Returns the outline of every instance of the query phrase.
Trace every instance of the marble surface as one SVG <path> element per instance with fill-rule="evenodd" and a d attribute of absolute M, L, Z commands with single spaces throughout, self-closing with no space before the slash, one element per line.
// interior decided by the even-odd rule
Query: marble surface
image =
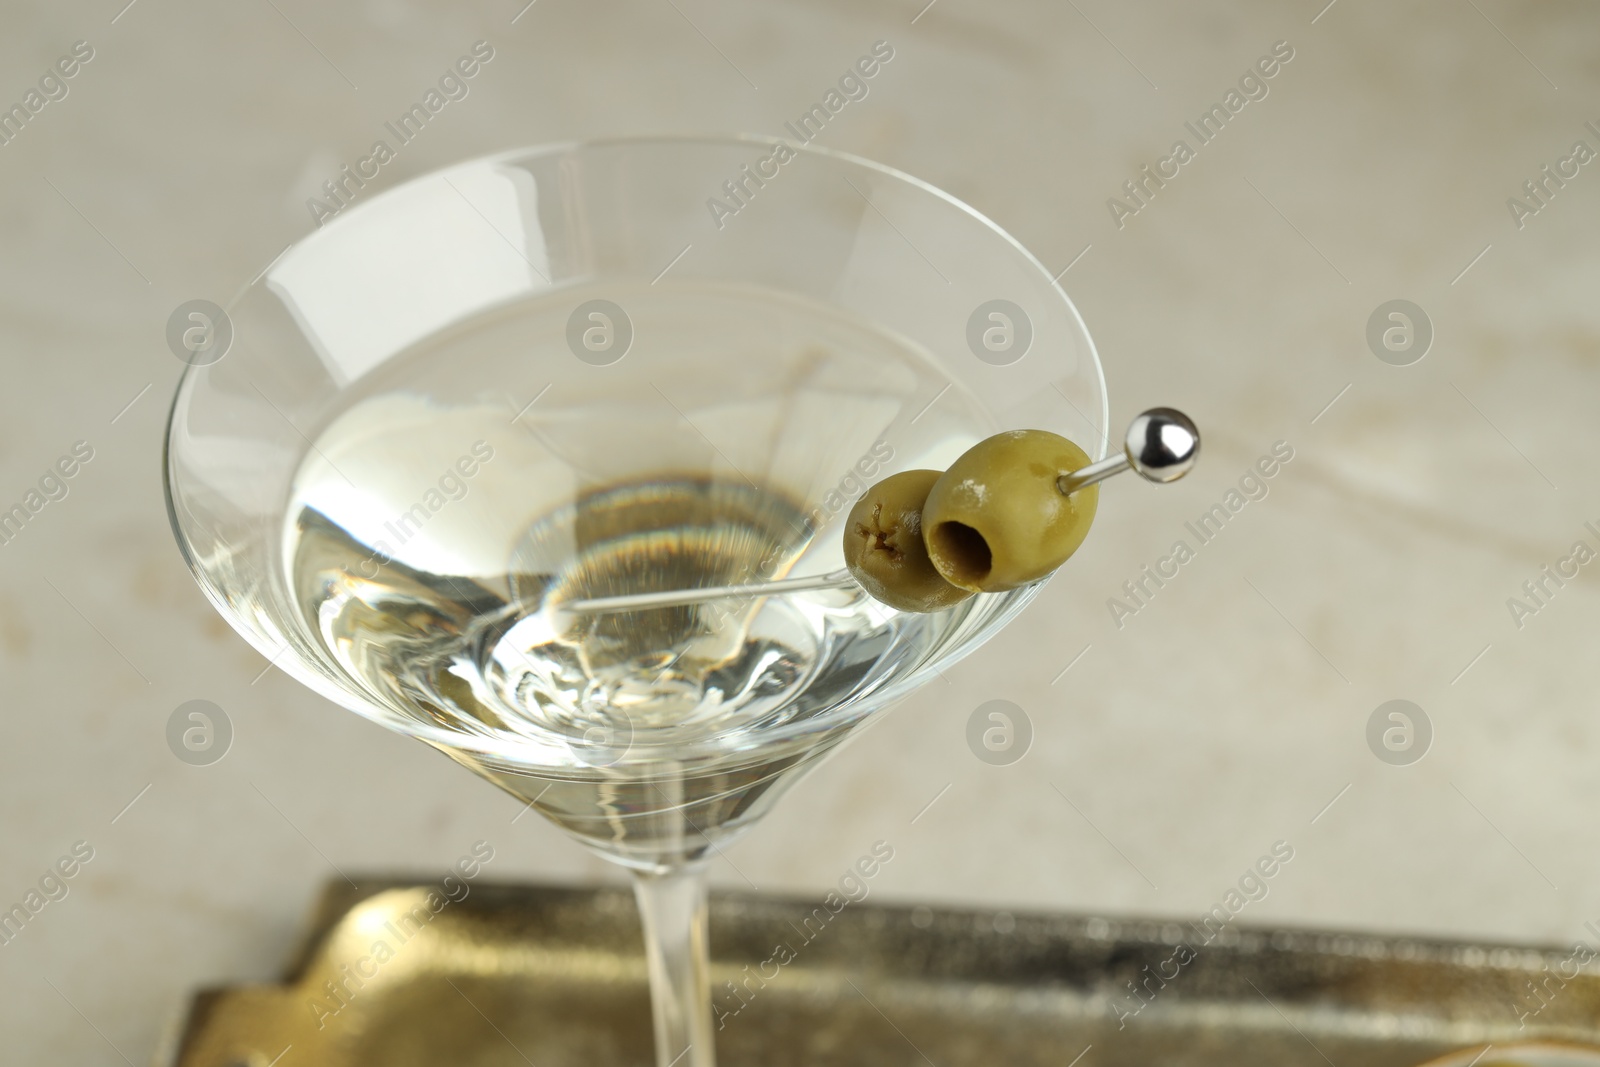
<path fill-rule="evenodd" d="M 1116 421 L 1158 402 L 1187 408 L 1208 433 L 1203 466 L 1169 491 L 1116 483 L 1086 549 L 1004 636 L 899 708 L 793 791 L 769 822 L 714 867 L 718 885 L 818 896 L 879 838 L 896 849 L 873 888 L 882 898 L 1187 917 L 1217 904 L 1275 841 L 1294 852 L 1242 920 L 1571 943 L 1600 915 L 1600 856 L 1587 849 L 1600 800 L 1596 578 L 1588 565 L 1518 627 L 1506 602 L 1600 523 L 1592 455 L 1600 448 L 1599 166 L 1584 166 L 1519 228 L 1506 202 L 1581 139 L 1599 149 L 1600 10 L 1585 2 L 1159 2 L 760 2 L 488 3 L 76 0 L 10 4 L 0 39 L 0 101 L 22 97 L 80 39 L 94 54 L 0 155 L 0 500 L 9 508 L 80 440 L 94 456 L 0 553 L 0 663 L 7 679 L 0 770 L 0 906 L 20 901 L 79 840 L 94 855 L 0 952 L 0 1024 L 15 1062 L 145 1063 L 192 988 L 275 974 L 320 883 L 348 871 L 440 872 L 480 838 L 496 845 L 491 876 L 614 881 L 618 875 L 437 754 L 325 703 L 272 669 L 217 619 L 179 562 L 162 505 L 158 458 L 166 405 L 181 366 L 162 342 L 166 316 L 185 299 L 224 300 L 312 225 L 304 200 L 479 39 L 496 58 L 381 175 L 387 185 L 462 158 L 526 143 L 639 132 L 778 132 L 877 39 L 892 41 L 897 56 L 824 141 L 921 175 L 992 216 L 1062 275 L 1103 352 Z M 1281 440 L 1294 459 L 1119 630 L 1106 603 Z M 1280 40 L 1294 59 L 1120 229 L 1106 204 Z M 175 760 L 163 733 L 174 707 L 192 698 L 217 702 L 236 729 L 228 757 L 204 768 Z M 1010 767 L 980 763 L 964 741 L 968 715 L 991 698 L 1015 701 L 1033 722 L 1032 750 Z M 1364 338 L 1372 311 L 1398 297 L 1423 307 L 1437 334 L 1425 359 L 1403 368 L 1379 361 Z M 1391 766 L 1368 749 L 1367 720 L 1389 699 L 1413 700 L 1432 722 L 1431 750 L 1417 763 Z"/>

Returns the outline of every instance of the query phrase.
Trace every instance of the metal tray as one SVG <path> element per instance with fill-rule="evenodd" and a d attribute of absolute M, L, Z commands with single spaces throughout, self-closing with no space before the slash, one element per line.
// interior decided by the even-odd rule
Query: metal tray
<path fill-rule="evenodd" d="M 716 1042 L 724 1067 L 807 1065 L 1174 1067 L 1263 1064 L 1279 1067 L 1412 1067 L 1451 1050 L 1539 1039 L 1600 1046 L 1600 958 L 1557 950 L 1307 931 L 1228 927 L 1208 944 L 1189 923 L 849 903 L 833 914 L 825 904 L 728 894 L 712 897 L 713 986 L 723 1015 Z M 180 1067 L 405 1067 L 648 1066 L 653 1064 L 645 971 L 634 901 L 627 890 L 481 884 L 433 914 L 427 885 L 369 881 L 328 887 L 314 916 L 312 934 L 282 985 L 205 990 L 196 996 L 162 1063 Z M 329 982 L 344 985 L 338 1001 L 329 996 Z"/>

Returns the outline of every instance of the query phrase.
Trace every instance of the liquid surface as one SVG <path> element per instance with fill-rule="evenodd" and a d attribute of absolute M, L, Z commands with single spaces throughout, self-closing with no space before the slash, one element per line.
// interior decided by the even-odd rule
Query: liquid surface
<path fill-rule="evenodd" d="M 956 394 L 931 417 L 909 421 L 944 384 L 918 352 L 866 327 L 795 301 L 720 290 L 666 289 L 624 294 L 637 339 L 622 364 L 588 367 L 560 346 L 560 322 L 576 301 L 506 316 L 470 334 L 391 361 L 330 415 L 295 479 L 285 526 L 284 564 L 292 598 L 323 668 L 388 724 L 416 735 L 528 801 L 593 847 L 641 867 L 693 859 L 756 817 L 793 770 L 827 751 L 870 711 L 910 688 L 928 663 L 979 637 L 1005 608 L 1004 598 L 981 597 L 933 615 L 899 614 L 857 591 L 828 590 L 593 615 L 564 610 L 574 600 L 820 574 L 841 566 L 838 527 L 868 465 L 887 473 L 963 447 L 990 430 Z M 727 323 L 719 342 L 742 353 L 736 360 L 706 351 L 704 322 Z M 518 415 L 518 396 L 539 393 L 542 377 L 549 387 Z"/>

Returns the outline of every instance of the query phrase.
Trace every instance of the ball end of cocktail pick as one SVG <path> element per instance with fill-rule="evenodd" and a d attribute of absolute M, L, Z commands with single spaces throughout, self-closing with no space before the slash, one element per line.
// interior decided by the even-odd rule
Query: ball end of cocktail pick
<path fill-rule="evenodd" d="M 1125 436 L 1124 450 L 1129 466 L 1146 480 L 1158 483 L 1168 483 L 1180 479 L 1192 470 L 1198 457 L 1200 442 L 1199 430 L 1188 416 L 1174 408 L 1158 407 L 1143 412 L 1132 421 Z"/>
<path fill-rule="evenodd" d="M 1175 408 L 1157 407 L 1143 412 L 1132 421 L 1126 433 L 1123 454 L 1113 455 L 1081 469 L 1060 474 L 1056 486 L 1062 494 L 1070 494 L 1131 468 L 1145 479 L 1157 483 L 1169 483 L 1180 479 L 1192 469 L 1198 456 L 1200 442 L 1199 433 L 1193 421 Z"/>

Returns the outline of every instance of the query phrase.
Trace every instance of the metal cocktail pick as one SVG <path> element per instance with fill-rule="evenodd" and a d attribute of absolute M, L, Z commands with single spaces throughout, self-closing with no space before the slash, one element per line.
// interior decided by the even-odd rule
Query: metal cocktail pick
<path fill-rule="evenodd" d="M 1148 481 L 1163 484 L 1179 480 L 1193 468 L 1198 456 L 1200 441 L 1198 429 L 1190 418 L 1174 408 L 1160 407 L 1145 411 L 1132 420 L 1125 435 L 1123 453 L 1058 476 L 1056 486 L 1065 496 L 1130 469 Z M 559 605 L 559 611 L 575 614 L 596 614 L 695 604 L 727 598 L 752 597 L 819 590 L 858 588 L 858 584 L 846 569 L 820 575 L 742 584 L 624 595 L 570 601 Z"/>
<path fill-rule="evenodd" d="M 1180 479 L 1192 469 L 1198 457 L 1200 438 L 1195 424 L 1183 413 L 1173 408 L 1159 407 L 1144 411 L 1132 421 L 1125 435 L 1123 452 L 1059 477 L 1056 486 L 1065 495 L 1094 484 L 1130 468 L 1148 481 L 1164 484 Z"/>

